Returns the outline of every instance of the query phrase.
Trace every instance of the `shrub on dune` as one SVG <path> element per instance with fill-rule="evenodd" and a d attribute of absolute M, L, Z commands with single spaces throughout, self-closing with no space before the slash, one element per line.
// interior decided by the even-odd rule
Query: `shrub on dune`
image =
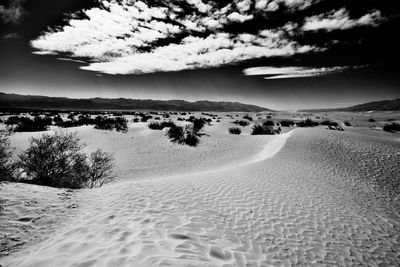
<path fill-rule="evenodd" d="M 274 121 L 268 120 L 262 123 L 264 124 L 261 125 L 266 126 L 275 126 L 275 125 Z"/>
<path fill-rule="evenodd" d="M 253 126 L 251 135 L 269 135 L 280 134 L 281 132 L 281 128 L 279 127 L 262 124 L 257 124 Z"/>
<path fill-rule="evenodd" d="M 228 128 L 228 130 L 230 134 L 240 135 L 241 133 L 241 129 L 237 127 L 232 127 Z"/>
<path fill-rule="evenodd" d="M 88 156 L 81 150 L 85 147 L 75 133 L 68 133 L 63 131 L 59 131 L 54 134 L 44 134 L 40 137 L 31 139 L 29 148 L 21 154 L 20 153 L 18 164 L 22 172 L 31 183 L 48 186 L 63 188 L 69 188 L 76 189 L 86 187 L 91 187 L 100 186 L 107 182 L 111 181 L 114 177 L 112 174 L 113 164 L 113 157 L 99 149 Z"/>
<path fill-rule="evenodd" d="M 319 123 L 308 118 L 308 119 L 298 122 L 297 125 L 299 127 L 314 127 L 319 125 Z"/>
<path fill-rule="evenodd" d="M 185 127 L 177 126 L 174 124 L 169 128 L 167 132 L 167 136 L 172 140 L 170 141 L 180 144 L 185 144 L 191 146 L 195 146 L 199 143 L 199 139 L 194 131 L 193 125 L 188 125 Z"/>
<path fill-rule="evenodd" d="M 250 121 L 253 121 L 253 118 L 248 115 L 244 115 L 243 118 L 244 119 L 246 119 Z"/>
<path fill-rule="evenodd" d="M 400 124 L 396 123 L 391 123 L 393 124 L 388 124 L 384 125 L 383 130 L 387 132 L 396 132 L 400 131 Z"/>
<path fill-rule="evenodd" d="M 329 120 L 325 120 L 323 121 L 319 124 L 326 126 L 332 126 L 336 127 L 340 125 L 336 122 L 334 122 Z"/>
<path fill-rule="evenodd" d="M 184 131 L 183 127 L 174 125 L 175 126 L 170 127 L 167 133 L 167 136 L 172 140 L 170 141 L 178 143 L 183 139 L 184 135 Z"/>
<path fill-rule="evenodd" d="M 20 117 L 18 122 L 15 128 L 13 129 L 17 132 L 27 132 L 42 131 L 46 131 L 48 128 L 52 123 L 52 119 L 47 117 L 43 118 L 39 116 L 35 117 L 33 118 L 35 119 L 31 119 L 27 117 Z"/>
<path fill-rule="evenodd" d="M 345 121 L 344 124 L 346 126 L 352 126 L 350 122 L 349 121 Z"/>
<path fill-rule="evenodd" d="M 13 175 L 15 170 L 15 165 L 12 161 L 12 157 L 13 149 L 11 148 L 10 141 L 9 136 L 10 138 L 11 132 L 7 130 L 0 129 L 0 181 L 9 181 L 13 179 Z"/>
<path fill-rule="evenodd" d="M 291 120 L 282 120 L 280 123 L 282 127 L 291 127 L 295 125 L 295 122 Z"/>
<path fill-rule="evenodd" d="M 175 124 L 171 121 L 155 122 L 153 121 L 148 124 L 148 127 L 153 130 L 161 130 L 168 127 L 173 127 Z"/>
<path fill-rule="evenodd" d="M 95 127 L 94 126 L 95 129 L 106 130 L 111 130 L 115 129 L 117 131 L 127 132 L 128 130 L 127 121 L 124 117 L 120 117 L 110 118 L 103 116 L 97 116 L 94 121 Z"/>

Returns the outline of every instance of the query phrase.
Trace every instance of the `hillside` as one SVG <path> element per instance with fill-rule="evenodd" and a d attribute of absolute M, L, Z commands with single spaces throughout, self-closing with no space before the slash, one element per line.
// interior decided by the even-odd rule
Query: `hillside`
<path fill-rule="evenodd" d="M 299 111 L 306 112 L 319 112 L 340 111 L 360 112 L 367 111 L 399 111 L 400 109 L 400 98 L 398 99 L 391 100 L 375 101 L 357 105 L 344 108 L 340 108 L 334 109 L 336 108 L 328 109 L 315 109 L 301 110 Z"/>
<path fill-rule="evenodd" d="M 182 100 L 168 100 L 134 99 L 120 98 L 116 99 L 102 98 L 78 99 L 59 97 L 36 96 L 0 93 L 0 110 L 28 110 L 32 109 L 71 110 L 153 110 L 184 111 L 218 111 L 223 112 L 234 111 L 253 112 L 268 111 L 269 109 L 253 105 L 249 105 L 237 102 L 219 102 L 203 100 L 202 101 L 190 102 Z"/>

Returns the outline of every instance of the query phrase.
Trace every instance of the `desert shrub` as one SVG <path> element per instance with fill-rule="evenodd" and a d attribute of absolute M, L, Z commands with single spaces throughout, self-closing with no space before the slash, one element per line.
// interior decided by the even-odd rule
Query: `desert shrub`
<path fill-rule="evenodd" d="M 275 125 L 274 121 L 268 120 L 262 123 L 264 124 L 261 125 L 266 126 L 275 126 Z"/>
<path fill-rule="evenodd" d="M 161 130 L 168 127 L 172 127 L 176 125 L 171 121 L 164 121 L 162 122 L 150 122 L 148 125 L 149 128 L 153 130 Z"/>
<path fill-rule="evenodd" d="M 319 125 L 319 123 L 315 121 L 313 121 L 309 118 L 306 118 L 308 119 L 298 122 L 297 125 L 299 127 L 314 127 Z"/>
<path fill-rule="evenodd" d="M 371 122 L 375 122 L 375 119 L 371 118 L 367 121 Z"/>
<path fill-rule="evenodd" d="M 163 128 L 160 123 L 156 122 L 152 121 L 154 122 L 150 122 L 148 125 L 148 129 L 149 128 L 153 130 L 162 130 Z"/>
<path fill-rule="evenodd" d="M 175 126 L 170 127 L 168 131 L 167 132 L 167 136 L 172 140 L 170 141 L 175 142 L 179 143 L 181 139 L 182 141 L 184 137 L 184 131 L 183 127 L 174 125 Z"/>
<path fill-rule="evenodd" d="M 346 121 L 344 122 L 345 126 L 352 126 L 350 122 L 348 121 Z"/>
<path fill-rule="evenodd" d="M 103 116 L 97 116 L 94 121 L 95 127 L 93 128 L 97 129 L 106 130 L 111 130 L 115 129 L 117 131 L 127 132 L 128 128 L 127 124 L 127 120 L 123 117 L 119 117 L 111 118 Z"/>
<path fill-rule="evenodd" d="M 295 125 L 295 122 L 291 120 L 282 120 L 280 123 L 282 127 L 291 127 Z"/>
<path fill-rule="evenodd" d="M 389 132 L 395 132 L 400 131 L 400 124 L 396 123 L 391 123 L 393 124 L 388 124 L 384 125 L 383 130 Z"/>
<path fill-rule="evenodd" d="M 163 116 L 163 118 L 170 118 L 170 114 L 168 113 L 164 113 Z"/>
<path fill-rule="evenodd" d="M 196 135 L 196 134 L 191 132 L 187 132 L 183 140 L 182 139 L 182 143 L 186 144 L 190 146 L 195 146 L 199 143 L 199 139 Z"/>
<path fill-rule="evenodd" d="M 29 148 L 19 156 L 18 165 L 26 176 L 32 183 L 42 185 L 63 188 L 69 188 L 76 189 L 78 188 L 100 186 L 112 179 L 113 157 L 108 154 L 99 150 L 93 153 L 89 157 L 81 151 L 85 147 L 75 133 L 69 133 L 62 131 L 57 131 L 54 135 L 46 134 L 36 138 L 31 138 Z"/>
<path fill-rule="evenodd" d="M 339 126 L 337 122 L 334 122 L 329 120 L 325 120 L 323 121 L 319 124 L 326 126 L 337 126 L 335 127 Z"/>
<path fill-rule="evenodd" d="M 132 122 L 137 123 L 139 122 L 139 118 L 136 117 L 132 119 Z"/>
<path fill-rule="evenodd" d="M 53 123 L 56 125 L 62 124 L 64 122 L 61 116 L 59 114 L 57 117 L 56 115 L 53 119 Z"/>
<path fill-rule="evenodd" d="M 28 117 L 20 117 L 12 116 L 14 117 L 9 117 L 9 118 L 6 122 L 7 125 L 15 125 L 14 130 L 17 132 L 26 132 L 43 131 L 47 130 L 48 126 L 52 124 L 52 119 L 48 117 L 43 118 L 39 116 L 35 117 L 32 119 Z"/>
<path fill-rule="evenodd" d="M 250 121 L 253 121 L 253 118 L 246 114 L 246 115 L 243 116 L 243 119 L 246 119 Z"/>
<path fill-rule="evenodd" d="M 396 120 L 395 118 L 390 118 L 386 120 L 389 122 L 393 121 L 397 121 Z"/>
<path fill-rule="evenodd" d="M 20 117 L 16 116 L 10 116 L 5 122 L 6 125 L 15 125 L 19 123 L 20 119 Z"/>
<path fill-rule="evenodd" d="M 274 134 L 272 126 L 266 126 L 258 124 L 253 126 L 251 135 L 272 135 Z"/>
<path fill-rule="evenodd" d="M 150 119 L 152 119 L 152 116 L 151 115 L 141 114 L 141 122 L 146 122 Z"/>
<path fill-rule="evenodd" d="M 231 122 L 238 125 L 239 125 L 243 127 L 245 127 L 249 125 L 250 124 L 249 121 L 245 120 L 238 120 Z"/>
<path fill-rule="evenodd" d="M 210 122 L 209 121 L 202 118 L 196 118 L 195 120 L 194 118 L 193 125 L 193 133 L 196 134 L 200 131 L 201 131 L 204 126 L 205 126 L 206 122 Z"/>
<path fill-rule="evenodd" d="M 15 169 L 15 165 L 12 161 L 12 159 L 13 149 L 11 148 L 10 141 L 9 136 L 10 138 L 11 132 L 8 130 L 0 129 L 0 181 L 8 181 L 13 179 L 13 174 Z"/>
<path fill-rule="evenodd" d="M 232 127 L 228 128 L 228 130 L 230 134 L 240 135 L 241 133 L 241 129 L 237 127 Z"/>
<path fill-rule="evenodd" d="M 168 129 L 167 134 L 167 136 L 172 140 L 170 141 L 180 144 L 186 144 L 190 146 L 195 146 L 199 143 L 199 139 L 193 129 L 193 123 L 192 125 L 188 125 L 185 127 L 177 126 L 174 124 Z"/>
<path fill-rule="evenodd" d="M 113 172 L 114 164 L 113 162 L 114 160 L 113 156 L 99 149 L 89 155 L 88 160 L 89 167 L 88 169 L 86 186 L 90 188 L 100 187 L 106 183 L 110 182 L 116 178 Z"/>
<path fill-rule="evenodd" d="M 180 117 L 179 118 L 178 116 L 177 121 L 184 121 L 184 118 Z"/>

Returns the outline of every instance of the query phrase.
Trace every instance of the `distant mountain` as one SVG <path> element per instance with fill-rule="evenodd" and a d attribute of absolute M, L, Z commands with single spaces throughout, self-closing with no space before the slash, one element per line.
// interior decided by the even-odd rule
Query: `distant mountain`
<path fill-rule="evenodd" d="M 306 112 L 319 112 L 340 111 L 350 111 L 354 112 L 371 111 L 399 111 L 400 109 L 400 98 L 398 99 L 390 100 L 376 101 L 357 105 L 344 108 L 330 109 L 317 109 L 305 110 L 301 110 L 299 111 Z"/>
<path fill-rule="evenodd" d="M 269 111 L 269 109 L 253 105 L 249 105 L 236 102 L 217 102 L 204 100 L 202 101 L 190 102 L 182 100 L 151 100 L 131 99 L 121 98 L 115 99 L 101 98 L 79 99 L 60 97 L 34 96 L 28 95 L 8 94 L 0 92 L 0 110 L 41 110 L 45 109 L 50 110 L 146 110 L 169 111 L 215 111 L 226 112 L 233 111 L 254 112 Z"/>

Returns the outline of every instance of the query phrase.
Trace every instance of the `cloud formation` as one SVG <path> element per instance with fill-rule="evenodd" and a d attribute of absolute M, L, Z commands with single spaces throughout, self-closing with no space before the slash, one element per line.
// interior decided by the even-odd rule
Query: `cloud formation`
<path fill-rule="evenodd" d="M 310 17 L 306 19 L 304 24 L 302 28 L 305 31 L 312 31 L 323 30 L 327 31 L 340 30 L 345 30 L 356 27 L 363 26 L 375 26 L 379 25 L 382 20 L 381 12 L 376 10 L 363 16 L 358 19 L 351 19 L 349 14 L 346 9 L 342 8 L 342 9 L 325 14 Z"/>
<path fill-rule="evenodd" d="M 321 76 L 341 72 L 350 69 L 356 68 L 360 68 L 362 66 L 351 67 L 347 66 L 325 67 L 316 68 L 304 67 L 272 67 L 266 66 L 264 67 L 258 67 L 248 68 L 243 71 L 245 75 L 251 76 L 255 75 L 260 76 L 265 76 L 264 79 L 278 79 L 295 78 L 299 78 Z"/>
<path fill-rule="evenodd" d="M 275 28 L 271 28 L 261 23 L 258 28 L 252 28 L 248 31 L 241 29 L 241 25 L 255 20 L 257 16 L 277 12 L 281 9 L 286 9 L 290 12 L 307 8 L 321 0 L 284 0 L 264 1 L 236 0 L 224 5 L 207 1 L 193 0 L 173 1 L 167 6 L 151 6 L 142 1 L 122 0 L 103 0 L 99 7 L 83 10 L 84 16 L 70 15 L 67 25 L 49 30 L 31 42 L 32 47 L 37 48 L 36 54 L 60 54 L 62 58 L 83 59 L 89 63 L 81 69 L 111 74 L 135 74 L 215 67 L 260 58 L 291 56 L 298 54 L 322 51 L 327 48 L 299 43 L 294 36 L 304 31 L 352 27 L 356 25 L 374 25 L 381 17 L 380 13 L 370 13 L 356 20 L 349 19 L 347 11 L 343 9 L 332 13 L 313 16 L 305 19 L 304 23 L 290 22 Z"/>

